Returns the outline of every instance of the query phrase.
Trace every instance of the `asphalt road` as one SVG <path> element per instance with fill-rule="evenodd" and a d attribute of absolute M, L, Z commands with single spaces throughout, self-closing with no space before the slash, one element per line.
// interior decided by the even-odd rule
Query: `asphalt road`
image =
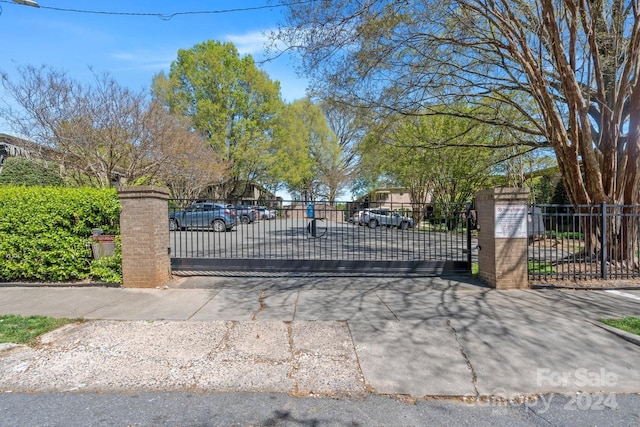
<path fill-rule="evenodd" d="M 602 426 L 637 427 L 640 423 L 640 395 L 619 395 L 615 397 L 616 409 L 595 403 L 608 396 L 576 395 L 550 395 L 536 402 L 520 403 L 491 402 L 482 404 L 448 400 L 412 400 L 393 397 L 370 395 L 363 399 L 320 397 L 297 397 L 274 393 L 182 393 L 148 393 L 114 394 L 92 393 L 49 393 L 43 394 L 5 393 L 0 395 L 0 426 L 63 426 L 67 427 L 104 426 L 302 426 L 489 426 Z"/>

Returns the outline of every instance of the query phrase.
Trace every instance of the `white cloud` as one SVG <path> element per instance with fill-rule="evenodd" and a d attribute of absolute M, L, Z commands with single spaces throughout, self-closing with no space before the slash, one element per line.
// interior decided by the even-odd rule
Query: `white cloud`
<path fill-rule="evenodd" d="M 236 35 L 228 35 L 224 36 L 225 40 L 233 43 L 236 47 L 241 55 L 248 54 L 254 55 L 265 51 L 265 46 L 269 40 L 268 31 L 254 31 L 249 33 Z"/>
<path fill-rule="evenodd" d="M 175 52 L 158 52 L 142 51 L 126 52 L 118 52 L 111 54 L 111 57 L 116 60 L 127 64 L 127 66 L 136 69 L 151 69 L 153 70 L 168 69 L 171 63 L 175 58 Z"/>

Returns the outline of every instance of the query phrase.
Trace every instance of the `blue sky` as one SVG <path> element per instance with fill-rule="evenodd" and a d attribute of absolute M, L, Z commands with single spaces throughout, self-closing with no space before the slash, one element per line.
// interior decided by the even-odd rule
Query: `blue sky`
<path fill-rule="evenodd" d="M 167 72 L 179 49 L 187 49 L 198 43 L 208 40 L 229 41 L 234 43 L 241 54 L 251 54 L 257 62 L 267 58 L 264 48 L 266 35 L 282 21 L 283 8 L 276 8 L 218 13 L 176 15 L 167 20 L 156 16 L 131 16 L 60 11 L 53 8 L 118 13 L 159 14 L 167 15 L 184 12 L 217 12 L 266 6 L 270 5 L 269 0 L 185 0 L 177 1 L 155 0 L 117 1 L 91 0 L 37 0 L 40 8 L 19 5 L 10 0 L 0 0 L 0 69 L 16 77 L 16 65 L 48 65 L 67 71 L 72 78 L 82 81 L 91 79 L 90 66 L 99 73 L 108 72 L 122 85 L 135 90 L 149 88 L 153 76 L 162 71 Z M 306 81 L 294 73 L 294 58 L 283 56 L 274 61 L 258 64 L 274 80 L 280 80 L 283 98 L 289 102 L 305 96 Z"/>

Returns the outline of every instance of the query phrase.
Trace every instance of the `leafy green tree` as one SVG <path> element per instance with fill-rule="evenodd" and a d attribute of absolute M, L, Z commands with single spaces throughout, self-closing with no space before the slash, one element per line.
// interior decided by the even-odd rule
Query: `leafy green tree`
<path fill-rule="evenodd" d="M 364 168 L 363 175 L 380 173 L 395 185 L 408 188 L 415 210 L 432 200 L 438 204 L 461 205 L 470 202 L 477 191 L 489 185 L 494 178 L 495 165 L 500 159 L 499 152 L 489 148 L 479 148 L 473 144 L 481 142 L 489 144 L 481 126 L 470 132 L 468 120 L 444 115 L 427 117 L 407 117 L 399 119 L 385 130 L 372 133 L 361 147 Z"/>
<path fill-rule="evenodd" d="M 552 177 L 548 175 L 544 175 L 532 179 L 531 192 L 534 203 L 541 204 L 550 204 L 553 194 L 553 187 L 551 181 Z"/>
<path fill-rule="evenodd" d="M 334 134 L 329 127 L 322 109 L 307 98 L 293 102 L 290 106 L 301 123 L 307 148 L 307 154 L 311 162 L 311 167 L 302 188 L 312 198 L 322 198 L 331 202 L 335 201 L 340 179 L 341 155 L 342 151 Z"/>
<path fill-rule="evenodd" d="M 6 159 L 0 171 L 0 185 L 29 186 L 64 186 L 65 182 L 60 175 L 59 166 L 50 162 L 39 161 L 35 160 L 17 157 L 11 157 Z"/>
<path fill-rule="evenodd" d="M 288 104 L 276 118 L 274 129 L 273 143 L 265 157 L 269 162 L 266 181 L 267 187 L 275 191 L 284 185 L 290 193 L 299 197 L 314 178 L 313 161 L 309 154 L 309 131 L 305 126 L 301 112 L 292 104 Z"/>
<path fill-rule="evenodd" d="M 277 116 L 283 110 L 279 82 L 270 80 L 265 72 L 258 69 L 252 57 L 248 55 L 241 57 L 233 44 L 214 41 L 206 41 L 186 50 L 178 50 L 177 59 L 172 62 L 168 76 L 162 73 L 154 77 L 152 89 L 154 96 L 174 114 L 189 117 L 197 130 L 208 136 L 209 142 L 229 169 L 229 177 L 218 182 L 219 196 L 225 198 L 242 197 L 247 184 L 252 181 L 259 181 L 268 176 L 269 168 L 274 163 L 268 156 L 273 154 L 273 134 Z"/>
<path fill-rule="evenodd" d="M 274 178 L 278 176 L 286 185 L 288 190 L 297 197 L 335 201 L 339 189 L 343 181 L 341 173 L 342 160 L 341 155 L 342 151 L 334 134 L 327 124 L 326 118 L 320 107 L 307 98 L 292 102 L 286 107 L 276 129 L 276 139 L 277 143 L 273 148 L 273 162 L 272 169 Z"/>

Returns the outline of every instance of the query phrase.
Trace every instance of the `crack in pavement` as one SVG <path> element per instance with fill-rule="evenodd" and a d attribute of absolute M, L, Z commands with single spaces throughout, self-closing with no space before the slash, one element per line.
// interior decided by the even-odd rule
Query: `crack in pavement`
<path fill-rule="evenodd" d="M 294 304 L 294 308 L 292 318 L 293 321 L 295 321 L 295 319 L 297 312 L 297 308 L 299 300 L 300 295 L 300 291 L 299 289 L 296 293 L 296 298 Z"/>
<path fill-rule="evenodd" d="M 253 313 L 251 321 L 252 320 L 253 321 L 257 320 L 257 317 L 259 313 L 263 311 L 266 307 L 266 305 L 264 301 L 266 297 L 266 289 L 263 289 L 260 294 L 259 298 L 258 299 L 259 307 L 257 311 Z"/>
<path fill-rule="evenodd" d="M 220 292 L 220 290 L 219 290 L 213 295 L 196 310 L 192 315 L 187 318 L 187 320 L 190 320 L 199 312 L 216 297 Z"/>
<path fill-rule="evenodd" d="M 289 350 L 291 354 L 291 369 L 288 375 L 289 379 L 293 382 L 293 396 L 299 396 L 299 387 L 298 382 L 296 378 L 296 374 L 299 368 L 299 362 L 294 348 L 293 335 L 293 322 L 288 322 L 288 321 L 284 323 L 287 325 L 287 331 L 289 347 Z"/>
<path fill-rule="evenodd" d="M 389 311 L 393 315 L 395 319 L 399 321 L 400 320 L 398 316 L 395 313 L 385 302 L 380 295 L 376 292 L 375 294 L 376 296 L 381 302 Z"/>
<path fill-rule="evenodd" d="M 447 320 L 446 323 L 453 333 L 455 339 L 458 344 L 461 353 L 466 362 L 467 366 L 471 373 L 472 377 L 472 384 L 474 389 L 475 395 L 475 399 L 479 399 L 479 392 L 477 388 L 477 376 L 474 368 L 468 356 L 465 351 L 463 346 L 458 337 L 456 329 L 452 325 L 450 320 Z"/>
<path fill-rule="evenodd" d="M 237 321 L 225 321 L 225 331 L 218 346 L 217 345 L 217 350 L 224 352 L 228 351 L 230 347 L 230 337 L 231 333 L 236 327 Z M 210 355 L 216 351 L 215 349 L 209 353 Z"/>

